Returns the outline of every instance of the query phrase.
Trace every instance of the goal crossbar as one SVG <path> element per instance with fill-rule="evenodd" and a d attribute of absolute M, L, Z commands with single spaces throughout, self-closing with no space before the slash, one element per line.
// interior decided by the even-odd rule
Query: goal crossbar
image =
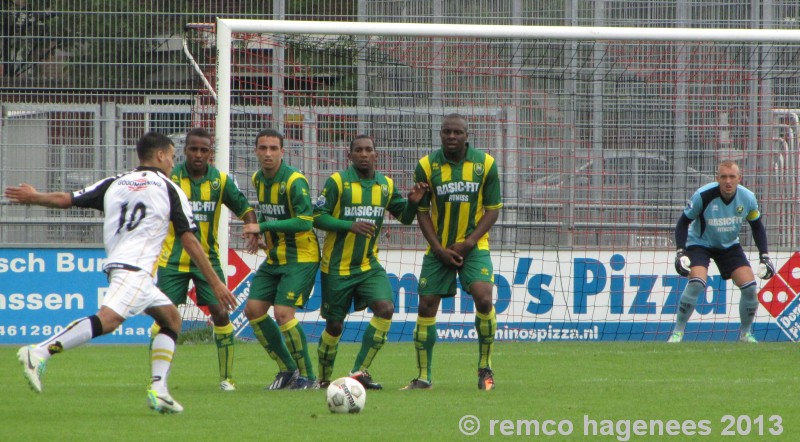
<path fill-rule="evenodd" d="M 483 38 L 489 37 L 502 38 L 532 38 L 566 40 L 625 40 L 656 41 L 660 40 L 706 42 L 737 41 L 742 42 L 800 42 L 800 30 L 764 29 L 722 29 L 672 28 L 610 27 L 545 26 L 444 24 L 416 23 L 305 21 L 279 20 L 217 19 L 217 37 L 226 32 L 281 33 L 288 34 L 329 34 L 440 37 Z"/>

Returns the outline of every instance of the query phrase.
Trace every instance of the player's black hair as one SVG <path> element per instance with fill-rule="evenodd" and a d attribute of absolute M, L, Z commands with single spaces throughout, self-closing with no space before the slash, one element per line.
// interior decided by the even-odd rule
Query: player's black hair
<path fill-rule="evenodd" d="M 258 139 L 265 136 L 278 138 L 280 143 L 280 147 L 283 148 L 284 146 L 284 138 L 283 134 L 276 130 L 272 129 L 263 129 L 256 136 L 255 140 L 256 146 L 258 143 Z"/>
<path fill-rule="evenodd" d="M 354 144 L 356 140 L 363 139 L 368 139 L 372 141 L 374 146 L 374 140 L 372 136 L 365 134 L 359 134 L 354 137 L 351 141 L 349 146 L 350 152 L 352 152 L 354 148 Z"/>
<path fill-rule="evenodd" d="M 173 141 L 171 139 L 160 133 L 151 131 L 151 132 L 146 133 L 138 140 L 136 148 L 137 148 L 137 155 L 140 161 L 146 161 L 152 159 L 156 150 L 165 150 L 174 145 Z"/>
<path fill-rule="evenodd" d="M 447 121 L 454 120 L 460 120 L 464 125 L 465 130 L 467 131 L 469 130 L 468 123 L 466 119 L 463 115 L 456 113 L 450 113 L 452 114 L 445 115 L 442 121 L 442 125 L 443 124 Z"/>
<path fill-rule="evenodd" d="M 190 130 L 186 135 L 186 139 L 188 142 L 189 137 L 194 136 L 211 140 L 213 140 L 211 133 L 206 129 L 201 127 L 197 127 Z"/>

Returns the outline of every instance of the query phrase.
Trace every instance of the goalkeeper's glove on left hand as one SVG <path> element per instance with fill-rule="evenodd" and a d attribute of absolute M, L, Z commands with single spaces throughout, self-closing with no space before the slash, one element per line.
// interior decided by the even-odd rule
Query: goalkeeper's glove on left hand
<path fill-rule="evenodd" d="M 768 253 L 760 254 L 760 261 L 758 269 L 758 274 L 759 278 L 766 280 L 774 276 L 775 272 L 774 266 L 770 259 Z"/>
<path fill-rule="evenodd" d="M 688 277 L 690 272 L 691 262 L 689 258 L 684 254 L 684 249 L 677 249 L 674 264 L 676 271 L 679 275 L 684 277 Z"/>

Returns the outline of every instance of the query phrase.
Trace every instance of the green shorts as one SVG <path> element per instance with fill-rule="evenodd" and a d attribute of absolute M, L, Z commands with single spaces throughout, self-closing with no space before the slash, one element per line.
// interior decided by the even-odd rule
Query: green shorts
<path fill-rule="evenodd" d="M 268 302 L 274 305 L 289 306 L 302 309 L 310 296 L 315 284 L 319 263 L 297 263 L 280 265 L 270 264 L 264 261 L 258 269 L 251 284 L 248 299 Z"/>
<path fill-rule="evenodd" d="M 359 274 L 343 276 L 322 273 L 321 277 L 322 285 L 322 304 L 320 312 L 323 318 L 334 321 L 343 321 L 348 313 L 352 303 L 355 311 L 360 311 L 376 301 L 385 300 L 393 303 L 393 295 L 392 288 L 384 268 L 380 267 Z"/>
<path fill-rule="evenodd" d="M 186 304 L 187 294 L 189 286 L 189 281 L 193 281 L 196 289 L 197 305 L 202 306 L 219 304 L 209 284 L 199 269 L 195 269 L 188 272 L 182 272 L 169 267 L 159 267 L 157 271 L 157 287 L 176 305 Z M 222 281 L 225 281 L 225 277 L 219 265 L 213 265 L 213 269 Z"/>
<path fill-rule="evenodd" d="M 460 269 L 453 269 L 446 266 L 435 256 L 426 254 L 423 259 L 418 288 L 419 295 L 438 295 L 446 297 L 454 297 L 457 291 L 456 276 L 460 278 L 462 288 L 468 292 L 471 285 L 475 282 L 494 282 L 493 265 L 488 250 L 473 249 L 466 257 Z"/>

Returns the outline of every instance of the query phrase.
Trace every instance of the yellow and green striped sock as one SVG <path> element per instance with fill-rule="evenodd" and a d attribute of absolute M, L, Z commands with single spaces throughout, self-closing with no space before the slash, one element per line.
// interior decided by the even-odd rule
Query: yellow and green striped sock
<path fill-rule="evenodd" d="M 219 372 L 221 380 L 232 379 L 234 355 L 234 343 L 235 345 L 234 328 L 231 322 L 226 325 L 220 327 L 214 326 L 214 339 L 218 352 Z"/>
<path fill-rule="evenodd" d="M 413 338 L 415 347 L 419 372 L 418 378 L 426 380 L 430 382 L 431 378 L 432 358 L 433 348 L 436 341 L 436 317 L 427 318 L 423 317 L 418 317 L 413 335 Z"/>
<path fill-rule="evenodd" d="M 290 354 L 283 340 L 280 329 L 275 321 L 267 314 L 250 321 L 250 324 L 258 341 L 267 352 L 272 359 L 276 361 L 280 371 L 294 371 L 298 367 Z"/>
<path fill-rule="evenodd" d="M 475 322 L 475 326 L 478 335 L 479 351 L 479 355 L 478 368 L 491 368 L 491 356 L 493 348 L 495 335 L 497 328 L 497 324 L 495 308 L 493 306 L 492 309 L 488 314 L 482 314 L 476 311 Z"/>
<path fill-rule="evenodd" d="M 297 319 L 293 319 L 280 326 L 287 348 L 290 354 L 300 371 L 300 375 L 310 380 L 315 380 L 312 362 L 308 350 L 306 336 L 302 327 Z"/>
<path fill-rule="evenodd" d="M 360 371 L 368 369 L 377 353 L 383 346 L 386 341 L 391 324 L 391 320 L 377 317 L 373 317 L 364 333 L 360 350 L 356 358 L 352 372 Z"/>
<path fill-rule="evenodd" d="M 332 378 L 333 369 L 337 353 L 340 336 L 332 336 L 327 331 L 323 331 L 320 337 L 318 347 L 318 367 L 321 380 L 330 381 Z"/>

